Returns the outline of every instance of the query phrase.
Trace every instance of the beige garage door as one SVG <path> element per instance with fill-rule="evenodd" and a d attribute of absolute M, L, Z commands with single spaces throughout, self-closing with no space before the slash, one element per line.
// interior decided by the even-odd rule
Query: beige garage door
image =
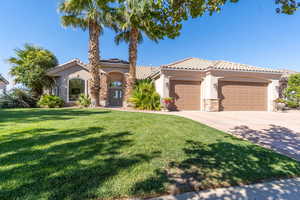
<path fill-rule="evenodd" d="M 172 107 L 173 110 L 200 110 L 200 89 L 201 82 L 197 81 L 184 81 L 172 80 L 174 81 L 170 81 L 170 96 L 174 98 L 174 104 Z"/>
<path fill-rule="evenodd" d="M 263 111 L 267 110 L 267 83 L 262 83 L 240 82 L 236 82 L 224 81 L 219 83 L 220 110 L 227 111 Z"/>

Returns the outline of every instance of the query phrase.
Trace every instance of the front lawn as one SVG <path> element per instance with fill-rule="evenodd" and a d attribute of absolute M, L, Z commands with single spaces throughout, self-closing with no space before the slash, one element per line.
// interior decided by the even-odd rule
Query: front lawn
<path fill-rule="evenodd" d="M 0 110 L 0 200 L 18 199 L 22 200 L 47 199 L 96 199 L 141 196 L 149 196 L 166 193 L 170 185 L 181 185 L 175 181 L 193 180 L 194 186 L 198 189 L 203 189 L 251 183 L 277 178 L 300 176 L 300 163 L 278 154 L 245 141 L 242 141 L 222 132 L 182 117 L 152 114 L 109 111 L 93 109 L 20 109 L 18 110 Z"/>

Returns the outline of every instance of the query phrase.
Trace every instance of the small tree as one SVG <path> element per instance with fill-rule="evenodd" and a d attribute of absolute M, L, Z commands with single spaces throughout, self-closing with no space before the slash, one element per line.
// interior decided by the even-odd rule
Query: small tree
<path fill-rule="evenodd" d="M 8 59 L 9 64 L 11 65 L 10 73 L 14 78 L 14 82 L 22 84 L 31 90 L 35 98 L 39 98 L 43 93 L 43 88 L 50 88 L 53 83 L 53 79 L 46 74 L 47 70 L 48 70 L 58 65 L 58 61 L 54 54 L 47 50 L 40 47 L 35 46 L 27 44 L 26 43 L 23 49 L 15 49 L 15 56 Z"/>
<path fill-rule="evenodd" d="M 289 77 L 288 80 L 288 86 L 285 90 L 285 95 L 288 101 L 288 104 L 293 105 L 295 105 L 292 107 L 298 107 L 300 104 L 300 73 L 296 74 L 294 74 Z"/>

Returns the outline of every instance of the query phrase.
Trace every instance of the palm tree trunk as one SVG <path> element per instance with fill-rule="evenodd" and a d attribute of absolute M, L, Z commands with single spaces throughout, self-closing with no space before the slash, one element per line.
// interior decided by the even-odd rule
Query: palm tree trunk
<path fill-rule="evenodd" d="M 99 44 L 100 26 L 94 21 L 90 21 L 89 24 L 89 52 L 88 50 L 89 64 L 91 77 L 91 81 L 89 85 L 91 96 L 92 106 L 94 107 L 98 107 L 100 99 L 99 100 L 100 86 L 100 76 L 99 71 L 100 59 Z"/>
<path fill-rule="evenodd" d="M 139 31 L 138 30 L 136 27 L 132 27 L 130 31 L 130 35 L 129 52 L 129 76 L 127 82 L 127 94 L 125 95 L 127 99 L 125 100 L 128 101 L 128 99 L 131 95 L 133 90 L 134 84 L 136 80 L 136 71 L 137 53 L 137 48 Z"/>

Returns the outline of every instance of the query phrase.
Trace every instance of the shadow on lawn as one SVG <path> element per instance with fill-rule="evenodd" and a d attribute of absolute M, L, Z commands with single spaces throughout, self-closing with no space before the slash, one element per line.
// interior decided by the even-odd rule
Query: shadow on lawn
<path fill-rule="evenodd" d="M 20 109 L 16 110 L 10 109 L 1 110 L 0 108 L 0 125 L 4 122 L 25 123 L 37 122 L 41 121 L 50 120 L 67 120 L 72 119 L 76 117 L 100 114 L 110 113 L 110 111 L 106 110 L 97 110 L 99 111 L 83 109 L 82 110 L 76 109 L 78 110 L 70 109 Z"/>
<path fill-rule="evenodd" d="M 5 186 L 1 188 L 0 195 L 0 199 L 87 199 L 100 198 L 96 194 L 104 183 L 116 175 L 122 170 L 126 169 L 140 163 L 148 161 L 157 156 L 160 152 L 154 152 L 147 155 L 141 154 L 122 155 L 122 149 L 134 144 L 130 138 L 131 132 L 122 132 L 111 134 L 103 134 L 103 128 L 94 127 L 80 130 L 71 129 L 63 132 L 58 132 L 54 129 L 38 129 L 39 135 L 32 137 L 19 138 L 15 135 L 13 139 L 0 142 L 0 169 L 0 183 Z"/>
<path fill-rule="evenodd" d="M 138 194 L 153 193 L 157 192 L 160 193 L 164 192 L 165 185 L 169 186 L 165 189 L 169 194 L 178 194 L 183 192 L 203 190 L 211 188 L 248 184 L 278 178 L 300 175 L 300 163 L 297 163 L 291 159 L 255 145 L 237 144 L 233 143 L 221 142 L 210 144 L 206 144 L 196 141 L 187 140 L 184 152 L 188 158 L 180 162 L 170 162 L 168 168 L 164 170 L 156 171 L 156 175 L 144 181 L 138 183 L 134 186 L 133 191 Z M 237 200 L 242 196 L 236 196 Z M 280 190 L 274 192 L 280 193 Z"/>

